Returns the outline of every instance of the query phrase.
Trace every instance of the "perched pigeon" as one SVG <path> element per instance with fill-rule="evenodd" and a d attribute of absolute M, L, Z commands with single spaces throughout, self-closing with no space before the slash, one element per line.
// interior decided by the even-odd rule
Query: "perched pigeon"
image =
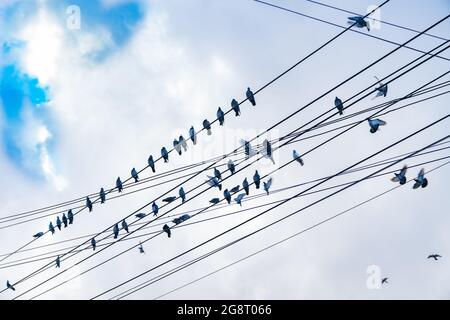
<path fill-rule="evenodd" d="M 33 235 L 34 238 L 39 238 L 43 236 L 45 234 L 43 232 L 39 232 Z"/>
<path fill-rule="evenodd" d="M 388 89 L 388 85 L 387 84 L 383 84 L 377 77 L 375 77 L 379 84 L 379 87 L 376 88 L 377 92 L 378 91 L 375 97 L 373 98 L 379 97 L 381 96 L 386 97 Z"/>
<path fill-rule="evenodd" d="M 60 231 L 61 229 L 62 223 L 58 215 L 56 222 L 56 226 L 57 226 Z"/>
<path fill-rule="evenodd" d="M 356 16 L 354 17 L 348 17 L 349 21 L 347 22 L 350 24 L 355 24 L 355 26 L 359 28 L 363 28 L 366 27 L 369 32 L 370 30 L 370 24 L 365 20 L 363 16 Z"/>
<path fill-rule="evenodd" d="M 162 147 L 161 150 L 161 155 L 164 160 L 164 161 L 166 164 L 169 160 L 169 155 L 167 149 L 164 147 Z"/>
<path fill-rule="evenodd" d="M 249 142 L 245 140 L 241 139 L 240 141 L 243 145 L 244 147 L 244 151 L 247 159 L 252 156 L 258 153 L 256 151 L 251 145 L 250 142 Z"/>
<path fill-rule="evenodd" d="M 415 184 L 414 182 L 413 189 L 416 189 L 420 187 L 425 188 L 428 184 L 428 182 L 427 178 L 424 177 L 425 173 L 424 169 L 422 168 L 419 172 L 417 178 L 414 178 Z"/>
<path fill-rule="evenodd" d="M 179 138 L 179 143 L 183 148 L 186 153 L 188 147 L 187 144 L 187 142 L 186 141 L 182 135 L 180 135 Z"/>
<path fill-rule="evenodd" d="M 138 249 L 139 247 L 139 251 L 141 254 L 145 254 L 145 252 L 143 248 L 142 244 L 140 241 L 139 245 Z"/>
<path fill-rule="evenodd" d="M 106 194 L 104 189 L 103 186 L 100 190 L 99 197 L 100 195 L 101 204 L 103 204 L 106 200 Z"/>
<path fill-rule="evenodd" d="M 244 193 L 242 193 L 238 195 L 234 200 L 235 202 L 241 206 L 242 206 L 241 201 L 242 203 L 242 200 L 246 194 Z"/>
<path fill-rule="evenodd" d="M 275 164 L 275 162 L 273 158 L 272 148 L 270 143 L 266 138 L 263 142 L 263 152 L 264 156 L 268 158 Z"/>
<path fill-rule="evenodd" d="M 146 217 L 146 214 L 144 213 L 137 213 L 139 214 L 135 214 L 135 217 L 139 219 L 142 219 Z"/>
<path fill-rule="evenodd" d="M 380 119 L 368 119 L 368 121 L 370 128 L 370 132 L 373 133 L 377 132 L 378 131 L 380 126 L 383 126 L 387 124 L 386 122 Z"/>
<path fill-rule="evenodd" d="M 184 203 L 186 199 L 186 195 L 184 190 L 183 187 L 180 187 L 179 191 L 179 195 L 182 200 L 182 203 Z"/>
<path fill-rule="evenodd" d="M 163 227 L 163 231 L 166 232 L 169 238 L 171 237 L 171 232 L 170 228 L 166 223 Z"/>
<path fill-rule="evenodd" d="M 221 177 L 221 172 L 215 168 L 214 169 L 214 176 L 219 180 L 221 180 L 222 176 Z"/>
<path fill-rule="evenodd" d="M 268 196 L 269 194 L 269 190 L 272 184 L 273 180 L 271 177 L 270 177 L 267 182 L 263 182 L 263 187 L 267 194 Z"/>
<path fill-rule="evenodd" d="M 182 154 L 181 145 L 180 145 L 178 140 L 176 139 L 174 139 L 173 144 L 174 149 L 176 150 L 179 155 L 181 155 Z"/>
<path fill-rule="evenodd" d="M 73 214 L 72 210 L 71 208 L 68 212 L 68 217 L 67 215 L 69 222 L 69 224 L 73 224 L 74 215 Z"/>
<path fill-rule="evenodd" d="M 117 223 L 116 223 L 113 228 L 114 238 L 115 239 L 118 237 L 119 233 L 119 227 Z"/>
<path fill-rule="evenodd" d="M 249 184 L 247 180 L 247 178 L 245 178 L 242 184 L 243 188 L 245 191 L 246 195 L 249 195 Z"/>
<path fill-rule="evenodd" d="M 135 168 L 132 168 L 131 173 L 132 178 L 134 178 L 135 182 L 135 183 L 139 181 L 139 179 L 138 174 Z"/>
<path fill-rule="evenodd" d="M 298 154 L 296 150 L 293 150 L 293 157 L 296 161 L 300 163 L 301 166 L 305 165 L 304 164 L 304 162 L 299 154 Z"/>
<path fill-rule="evenodd" d="M 246 92 L 246 96 L 249 101 L 250 101 L 253 106 L 257 105 L 256 104 L 256 103 L 253 92 L 251 91 L 249 87 L 248 87 Z"/>
<path fill-rule="evenodd" d="M 231 202 L 231 195 L 229 191 L 227 190 L 229 189 L 225 189 L 223 195 L 224 193 L 224 197 L 227 201 L 229 205 Z"/>
<path fill-rule="evenodd" d="M 56 267 L 56 268 L 60 268 L 60 256 L 58 255 L 55 261 Z"/>
<path fill-rule="evenodd" d="M 10 289 L 14 291 L 16 290 L 13 285 L 10 284 L 8 279 L 6 285 L 8 290 L 9 289 Z"/>
<path fill-rule="evenodd" d="M 238 102 L 234 99 L 232 99 L 231 104 L 232 109 L 235 111 L 235 116 L 239 116 L 240 114 L 240 107 Z"/>
<path fill-rule="evenodd" d="M 218 179 L 216 177 L 212 177 L 208 175 L 209 180 L 207 180 L 208 184 L 213 187 L 218 187 L 220 191 L 222 189 L 222 185 L 220 184 Z"/>
<path fill-rule="evenodd" d="M 116 181 L 116 186 L 118 190 L 119 193 L 121 193 L 123 189 L 123 185 L 121 180 L 119 176 Z"/>
<path fill-rule="evenodd" d="M 386 277 L 384 278 L 383 278 L 381 283 L 383 284 L 387 284 L 388 282 L 388 278 Z"/>
<path fill-rule="evenodd" d="M 219 122 L 219 123 L 222 127 L 224 123 L 224 113 L 220 107 L 219 107 L 217 111 L 217 118 Z"/>
<path fill-rule="evenodd" d="M 216 204 L 220 202 L 220 199 L 218 198 L 214 198 L 209 201 L 209 202 L 213 204 Z"/>
<path fill-rule="evenodd" d="M 161 200 L 164 202 L 169 203 L 170 203 L 176 200 L 178 198 L 175 196 L 170 196 Z"/>
<path fill-rule="evenodd" d="M 227 164 L 228 169 L 230 170 L 232 176 L 235 172 L 235 165 L 234 163 L 230 158 Z"/>
<path fill-rule="evenodd" d="M 158 206 L 154 201 L 152 204 L 152 211 L 155 217 L 157 215 L 159 210 Z"/>
<path fill-rule="evenodd" d="M 129 230 L 128 225 L 125 219 L 123 219 L 121 224 L 123 229 L 128 233 L 129 233 Z"/>
<path fill-rule="evenodd" d="M 344 107 L 342 101 L 342 100 L 337 97 L 335 97 L 335 102 L 334 100 L 335 106 L 338 110 L 340 115 L 343 115 L 343 111 Z"/>
<path fill-rule="evenodd" d="M 432 258 L 436 261 L 439 260 L 437 259 L 443 257 L 438 254 L 433 254 L 431 255 L 430 255 L 426 258 L 428 259 Z"/>
<path fill-rule="evenodd" d="M 150 168 L 151 168 L 153 173 L 155 173 L 155 167 L 154 160 L 152 155 L 150 155 L 148 159 L 148 164 Z"/>
<path fill-rule="evenodd" d="M 64 212 L 63 214 L 62 221 L 65 229 L 66 227 L 67 229 L 68 224 L 68 220 Z"/>
<path fill-rule="evenodd" d="M 401 170 L 399 173 L 394 173 L 395 175 L 392 179 L 391 177 L 391 181 L 395 182 L 399 182 L 402 185 L 406 183 L 407 177 L 406 179 L 407 166 L 405 165 Z"/>
<path fill-rule="evenodd" d="M 210 123 L 206 118 L 203 122 L 203 127 L 206 131 L 207 129 L 207 135 L 211 135 L 212 134 L 211 129 L 211 125 Z"/>
<path fill-rule="evenodd" d="M 255 184 L 256 189 L 259 189 L 260 187 L 260 176 L 257 170 L 256 169 L 254 176 L 253 175 L 253 180 Z"/>
<path fill-rule="evenodd" d="M 197 144 L 197 139 L 195 130 L 192 125 L 191 128 L 189 130 L 189 134 L 190 138 L 195 146 L 196 142 Z"/>
<path fill-rule="evenodd" d="M 230 189 L 230 193 L 233 193 L 231 194 L 238 192 L 240 189 L 240 185 L 238 185 Z"/>
<path fill-rule="evenodd" d="M 173 223 L 177 225 L 189 219 L 191 217 L 187 214 L 185 214 L 172 220 Z"/>
<path fill-rule="evenodd" d="M 93 204 L 89 197 L 87 195 L 86 200 L 86 206 L 89 210 L 89 212 L 92 212 L 93 206 Z"/>
<path fill-rule="evenodd" d="M 94 252 L 96 248 L 96 242 L 95 238 L 92 238 L 91 241 L 91 245 L 93 249 Z"/>
<path fill-rule="evenodd" d="M 55 232 L 55 229 L 53 224 L 51 221 L 49 224 L 49 230 L 52 234 L 52 236 Z"/>

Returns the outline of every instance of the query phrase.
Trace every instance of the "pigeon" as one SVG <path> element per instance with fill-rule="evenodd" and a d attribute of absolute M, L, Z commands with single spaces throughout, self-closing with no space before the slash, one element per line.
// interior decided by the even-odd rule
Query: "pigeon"
<path fill-rule="evenodd" d="M 114 238 L 115 239 L 118 237 L 119 233 L 119 227 L 117 223 L 116 223 L 113 228 Z"/>
<path fill-rule="evenodd" d="M 428 259 L 432 258 L 436 261 L 439 260 L 437 259 L 443 257 L 438 254 L 433 254 L 431 255 L 430 255 L 426 258 Z"/>
<path fill-rule="evenodd" d="M 123 219 L 121 224 L 123 229 L 128 233 L 129 233 L 129 230 L 128 225 L 125 219 Z"/>
<path fill-rule="evenodd" d="M 170 228 L 166 223 L 163 227 L 163 231 L 166 232 L 169 238 L 171 237 L 171 232 Z"/>
<path fill-rule="evenodd" d="M 227 201 L 229 205 L 231 202 L 231 195 L 229 191 L 227 190 L 229 189 L 225 189 L 223 195 L 224 193 L 224 197 Z"/>
<path fill-rule="evenodd" d="M 106 200 L 106 194 L 104 189 L 103 186 L 100 190 L 99 197 L 100 195 L 101 204 L 103 204 Z"/>
<path fill-rule="evenodd" d="M 224 115 L 225 115 L 221 108 L 219 107 L 217 111 L 217 118 L 219 122 L 219 125 L 223 126 L 224 122 Z"/>
<path fill-rule="evenodd" d="M 121 193 L 123 189 L 123 185 L 121 180 L 119 176 L 116 181 L 116 186 L 118 190 L 119 193 Z"/>
<path fill-rule="evenodd" d="M 253 106 L 256 106 L 256 103 L 253 92 L 251 91 L 249 87 L 248 87 L 246 92 L 246 96 L 249 101 L 250 101 Z"/>
<path fill-rule="evenodd" d="M 216 204 L 220 202 L 220 199 L 218 198 L 214 198 L 209 201 L 209 202 L 213 204 Z"/>
<path fill-rule="evenodd" d="M 8 279 L 6 285 L 8 290 L 9 289 L 10 289 L 14 291 L 16 290 L 13 285 L 10 284 L 9 280 Z"/>
<path fill-rule="evenodd" d="M 170 203 L 176 200 L 178 198 L 175 196 L 172 196 L 165 198 L 161 201 L 168 203 Z"/>
<path fill-rule="evenodd" d="M 62 221 L 64 225 L 64 228 L 67 228 L 68 224 L 68 220 L 64 212 L 63 214 Z"/>
<path fill-rule="evenodd" d="M 96 248 L 96 242 L 95 238 L 92 238 L 91 241 L 91 245 L 93 249 L 94 252 Z"/>
<path fill-rule="evenodd" d="M 186 195 L 184 190 L 183 187 L 180 187 L 179 191 L 179 195 L 182 200 L 182 203 L 184 203 L 186 199 Z"/>
<path fill-rule="evenodd" d="M 338 110 L 340 115 L 343 115 L 343 111 L 344 107 L 342 101 L 342 100 L 337 97 L 335 97 L 335 102 L 334 100 L 335 106 Z"/>
<path fill-rule="evenodd" d="M 139 214 L 135 214 L 135 217 L 139 219 L 142 219 L 146 217 L 146 214 L 144 213 L 137 213 Z"/>
<path fill-rule="evenodd" d="M 298 154 L 296 150 L 293 150 L 293 157 L 296 161 L 300 163 L 301 166 L 305 165 L 304 164 L 304 162 L 299 154 Z"/>
<path fill-rule="evenodd" d="M 51 221 L 49 224 L 49 229 L 48 227 L 49 231 L 53 234 L 52 235 L 55 233 L 55 229 L 53 224 Z"/>
<path fill-rule="evenodd" d="M 395 175 L 392 179 L 391 177 L 391 181 L 395 182 L 399 182 L 402 185 L 406 183 L 407 178 L 406 177 L 407 167 L 405 164 L 399 173 L 394 173 Z"/>
<path fill-rule="evenodd" d="M 220 191 L 222 189 L 222 185 L 220 184 L 218 179 L 216 177 L 212 177 L 208 175 L 209 180 L 207 180 L 208 184 L 213 187 L 218 187 Z"/>
<path fill-rule="evenodd" d="M 235 172 L 235 165 L 234 163 L 230 158 L 227 164 L 228 169 L 230 170 L 232 176 Z"/>
<path fill-rule="evenodd" d="M 373 99 L 381 96 L 386 97 L 388 89 L 388 85 L 387 84 L 383 84 L 377 77 L 375 77 L 379 84 L 379 87 L 376 88 L 377 92 L 375 97 Z"/>
<path fill-rule="evenodd" d="M 252 156 L 258 153 L 256 151 L 251 145 L 250 142 L 249 142 L 245 140 L 241 139 L 240 141 L 243 145 L 244 147 L 244 151 L 247 159 Z"/>
<path fill-rule="evenodd" d="M 419 171 L 417 178 L 414 178 L 415 184 L 414 182 L 413 189 L 416 189 L 420 187 L 424 188 L 428 185 L 428 181 L 427 178 L 424 177 L 425 172 L 423 168 Z"/>
<path fill-rule="evenodd" d="M 58 215 L 56 222 L 56 224 L 59 230 L 61 230 L 62 223 Z"/>
<path fill-rule="evenodd" d="M 242 200 L 246 194 L 244 193 L 242 193 L 238 195 L 234 200 L 235 202 L 241 206 L 242 206 L 241 201 L 242 203 Z"/>
<path fill-rule="evenodd" d="M 370 31 L 370 27 L 369 23 L 365 20 L 363 16 L 356 16 L 354 17 L 348 17 L 348 23 L 352 24 L 356 24 L 354 25 L 359 28 L 363 28 L 366 27 L 368 31 Z"/>
<path fill-rule="evenodd" d="M 221 172 L 215 168 L 214 169 L 214 176 L 219 180 L 221 180 L 222 176 L 221 178 Z"/>
<path fill-rule="evenodd" d="M 235 111 L 235 116 L 239 116 L 240 114 L 240 110 L 239 103 L 234 99 L 232 99 L 231 104 L 232 109 Z"/>
<path fill-rule="evenodd" d="M 207 129 L 207 135 L 211 135 L 212 134 L 211 129 L 211 125 L 210 123 L 206 118 L 203 122 L 203 127 L 206 131 Z"/>
<path fill-rule="evenodd" d="M 181 155 L 182 154 L 181 145 L 180 145 L 178 140 L 176 139 L 174 139 L 173 144 L 174 149 L 176 150 L 179 155 Z"/>
<path fill-rule="evenodd" d="M 169 160 L 169 155 L 167 149 L 164 147 L 162 147 L 161 150 L 161 155 L 164 160 L 164 161 L 166 164 Z"/>
<path fill-rule="evenodd" d="M 191 128 L 189 130 L 189 134 L 190 138 L 195 146 L 196 142 L 197 144 L 197 139 L 195 130 L 192 125 Z"/>
<path fill-rule="evenodd" d="M 253 180 L 255 184 L 256 189 L 259 189 L 260 187 L 260 176 L 257 170 L 256 169 L 254 176 L 253 175 Z"/>
<path fill-rule="evenodd" d="M 370 128 L 370 132 L 373 133 L 377 132 L 378 131 L 380 126 L 383 126 L 387 124 L 388 123 L 380 119 L 368 119 L 368 121 Z"/>
<path fill-rule="evenodd" d="M 56 265 L 56 268 L 60 268 L 60 256 L 58 255 L 55 261 Z"/>
<path fill-rule="evenodd" d="M 159 210 L 158 206 L 154 201 L 152 204 L 152 211 L 154 215 L 155 216 L 156 216 Z"/>
<path fill-rule="evenodd" d="M 140 241 L 139 245 L 138 249 L 139 247 L 139 251 L 141 254 L 145 254 L 145 252 L 143 248 L 142 244 Z"/>
<path fill-rule="evenodd" d="M 249 195 L 249 185 L 247 179 L 248 178 L 245 178 L 242 184 L 243 188 L 245 191 L 246 195 Z"/>
<path fill-rule="evenodd" d="M 264 156 L 268 158 L 275 164 L 275 162 L 273 158 L 272 148 L 270 143 L 266 138 L 263 142 L 263 150 Z"/>
<path fill-rule="evenodd" d="M 139 181 L 139 179 L 138 174 L 135 168 L 132 168 L 131 173 L 132 178 L 134 178 L 135 182 L 135 183 Z"/>
<path fill-rule="evenodd" d="M 86 206 L 89 210 L 89 212 L 92 212 L 93 208 L 93 204 L 89 197 L 87 195 L 86 200 Z"/>
<path fill-rule="evenodd" d="M 180 135 L 179 138 L 179 143 L 183 148 L 186 153 L 188 147 L 186 141 L 182 135 Z"/>
<path fill-rule="evenodd" d="M 177 225 L 189 219 L 191 217 L 187 214 L 185 214 L 172 220 L 173 223 Z"/>
<path fill-rule="evenodd" d="M 38 238 L 42 237 L 44 234 L 43 232 L 39 232 L 33 235 L 33 237 L 37 239 Z"/>
<path fill-rule="evenodd" d="M 388 278 L 386 277 L 384 278 L 383 278 L 381 283 L 383 284 L 387 284 L 388 282 Z"/>
<path fill-rule="evenodd" d="M 68 217 L 67 215 L 69 222 L 69 224 L 73 224 L 73 220 L 74 216 L 72 211 L 71 208 L 68 212 Z"/>
<path fill-rule="evenodd" d="M 148 164 L 150 168 L 151 168 L 153 173 L 155 173 L 155 167 L 154 160 L 152 155 L 150 155 L 148 159 Z"/>
<path fill-rule="evenodd" d="M 269 190 L 271 186 L 273 179 L 270 177 L 267 182 L 263 182 L 263 187 L 267 194 L 268 196 L 269 194 Z"/>
<path fill-rule="evenodd" d="M 237 193 L 240 189 L 240 185 L 238 185 L 230 189 L 230 193 L 234 194 L 232 193 Z"/>

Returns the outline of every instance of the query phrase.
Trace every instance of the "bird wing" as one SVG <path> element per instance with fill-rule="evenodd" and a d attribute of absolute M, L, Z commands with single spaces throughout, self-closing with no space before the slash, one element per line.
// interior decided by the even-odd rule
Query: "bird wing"
<path fill-rule="evenodd" d="M 404 176 L 406 174 L 407 170 L 407 166 L 406 165 L 401 169 L 400 174 L 400 175 Z"/>
<path fill-rule="evenodd" d="M 425 173 L 424 168 L 420 168 L 422 169 L 419 171 L 418 177 L 419 179 L 423 179 Z"/>

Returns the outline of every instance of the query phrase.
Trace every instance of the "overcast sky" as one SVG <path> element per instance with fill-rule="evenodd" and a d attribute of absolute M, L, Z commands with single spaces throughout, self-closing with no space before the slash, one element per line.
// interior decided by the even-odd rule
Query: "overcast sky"
<path fill-rule="evenodd" d="M 171 147 L 174 138 L 187 133 L 192 124 L 199 130 L 204 119 L 214 120 L 218 106 L 228 111 L 231 99 L 244 100 L 246 87 L 256 90 L 342 30 L 249 0 L 162 0 L 28 1 L 4 0 L 0 2 L 0 176 L 2 183 L 0 218 L 84 196 L 114 186 L 116 178 L 128 179 L 131 168 L 143 169 L 150 154 L 158 158 L 161 146 Z M 413 191 L 410 184 L 268 251 L 165 297 L 173 299 L 411 299 L 450 298 L 449 183 L 449 164 L 430 174 L 428 188 Z M 157 163 L 157 172 L 163 172 L 233 151 L 240 139 L 250 139 L 383 55 L 396 46 L 359 34 L 348 32 L 257 95 L 257 105 L 241 104 L 241 116 L 227 115 L 224 127 L 213 126 L 211 135 L 199 134 L 198 143 L 181 156 L 171 153 L 169 164 Z M 448 113 L 450 98 L 446 95 L 383 116 L 388 125 L 372 135 L 366 122 L 304 157 L 304 167 L 294 163 L 273 174 L 273 189 L 277 189 L 333 174 Z M 144 244 L 145 256 L 136 248 L 98 268 L 40 297 L 44 299 L 87 299 L 178 254 L 264 210 L 260 208 L 174 230 L 170 240 L 163 234 Z M 128 297 L 135 299 L 151 299 L 236 260 L 395 186 L 386 175 L 357 185 L 242 242 Z M 180 183 L 176 181 L 93 206 L 92 214 L 85 210 L 75 217 L 74 226 L 36 240 L 29 248 L 99 232 Z M 273 138 L 286 134 L 334 106 L 335 95 L 344 100 L 363 89 L 421 54 L 405 47 L 259 139 Z M 449 0 L 420 1 L 392 0 L 380 10 L 380 19 L 421 31 L 449 13 Z M 102 298 L 109 297 L 273 221 L 328 194 L 322 193 L 298 198 Z M 449 69 L 450 61 L 435 58 L 389 85 L 388 97 L 368 98 L 350 107 L 348 114 L 406 94 Z M 305 152 L 332 135 L 328 134 L 287 146 L 275 153 L 276 165 L 265 159 L 224 182 L 225 189 L 240 184 L 246 175 L 250 182 L 255 168 L 265 175 L 291 159 L 292 148 Z M 80 240 L 18 253 L 0 263 L 1 286 L 8 280 L 13 283 L 55 258 L 9 267 L 7 263 L 80 244 Z M 46 231 L 50 220 L 55 221 L 57 209 L 52 215 L 0 230 L 0 254 L 6 254 L 31 240 L 37 231 Z M 449 119 L 371 160 L 380 160 L 418 149 L 448 134 Z M 139 242 L 138 238 L 116 244 L 21 298 L 29 298 Z M 274 1 L 270 2 L 345 26 L 348 15 L 304 1 Z M 416 34 L 383 24 L 371 30 L 357 29 L 401 44 Z M 210 198 L 222 196 L 215 188 L 171 212 L 170 216 L 206 206 Z M 372 0 L 323 1 L 364 15 L 370 5 L 381 4 Z M 380 289 L 369 289 L 367 283 L 369 266 L 377 266 L 389 283 Z M 53 268 L 16 286 L 16 295 L 60 272 Z M 243 208 L 278 200 L 302 191 L 306 186 L 244 203 Z M 409 46 L 427 51 L 443 41 L 424 35 Z M 240 210 L 238 204 L 192 217 L 193 221 Z M 448 155 L 448 149 L 406 161 L 409 166 Z M 363 177 L 369 171 L 332 179 L 321 188 Z M 450 24 L 447 20 L 429 32 L 448 39 Z M 62 263 L 61 271 L 93 253 L 89 249 Z M 204 182 L 207 173 L 183 185 L 186 191 Z M 426 257 L 437 252 L 444 258 L 433 262 Z M 0 295 L 1 300 L 15 297 L 10 289 Z M 420 167 L 408 170 L 408 178 L 414 178 Z M 80 9 L 80 26 L 76 25 L 76 8 Z M 445 162 L 426 164 L 426 171 Z M 161 225 L 137 233 L 160 230 Z M 153 175 L 147 169 L 140 178 Z M 2 219 L 0 228 L 11 224 Z"/>

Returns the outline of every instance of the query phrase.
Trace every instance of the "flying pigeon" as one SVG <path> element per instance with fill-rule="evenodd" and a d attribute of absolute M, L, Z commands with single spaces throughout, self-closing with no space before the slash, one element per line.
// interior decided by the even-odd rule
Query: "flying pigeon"
<path fill-rule="evenodd" d="M 417 178 L 414 178 L 415 184 L 414 182 L 413 189 L 416 189 L 420 187 L 424 188 L 428 185 L 428 181 L 427 178 L 424 177 L 425 172 L 423 168 L 419 171 Z"/>
<path fill-rule="evenodd" d="M 174 149 L 176 150 L 179 155 L 181 155 L 182 154 L 181 145 L 180 145 L 178 140 L 176 139 L 174 139 L 173 144 Z"/>
<path fill-rule="evenodd" d="M 383 284 L 387 284 L 388 282 L 388 278 L 386 277 L 384 278 L 383 278 L 381 283 Z"/>
<path fill-rule="evenodd" d="M 211 125 L 210 123 L 206 118 L 203 122 L 203 127 L 206 131 L 207 129 L 207 135 L 211 135 L 212 134 L 211 129 Z"/>
<path fill-rule="evenodd" d="M 171 237 L 171 232 L 170 228 L 166 223 L 163 227 L 163 231 L 166 232 L 169 238 Z"/>
<path fill-rule="evenodd" d="M 245 140 L 241 139 L 240 141 L 243 145 L 244 147 L 244 151 L 247 159 L 252 156 L 258 153 L 256 151 L 251 145 L 250 142 L 249 142 Z"/>
<path fill-rule="evenodd" d="M 152 211 L 154 215 L 155 216 L 156 216 L 159 210 L 158 206 L 154 201 L 152 204 Z"/>
<path fill-rule="evenodd" d="M 370 128 L 370 132 L 373 133 L 377 132 L 378 131 L 380 126 L 383 126 L 387 124 L 388 123 L 380 119 L 368 119 L 368 121 Z"/>
<path fill-rule="evenodd" d="M 238 102 L 234 99 L 232 99 L 231 104 L 232 109 L 235 111 L 235 116 L 239 116 L 240 114 L 240 107 Z"/>
<path fill-rule="evenodd" d="M 187 142 L 186 141 L 182 135 L 180 135 L 179 138 L 179 143 L 183 148 L 186 153 L 188 147 L 187 144 Z"/>
<path fill-rule="evenodd" d="M 106 194 L 104 189 L 103 186 L 100 190 L 99 197 L 100 195 L 101 204 L 103 204 L 106 200 Z"/>
<path fill-rule="evenodd" d="M 164 161 L 166 164 L 169 160 L 169 155 L 167 149 L 164 147 L 162 147 L 161 150 L 161 155 L 164 160 Z"/>
<path fill-rule="evenodd" d="M 268 196 L 269 194 L 269 190 L 271 186 L 273 179 L 270 177 L 267 182 L 263 182 L 263 187 L 267 194 Z"/>
<path fill-rule="evenodd" d="M 129 233 L 129 230 L 128 225 L 125 219 L 123 219 L 121 224 L 123 229 L 128 233 Z"/>
<path fill-rule="evenodd" d="M 255 184 L 256 189 L 259 189 L 260 187 L 260 176 L 257 170 L 256 169 L 254 176 L 253 175 L 253 180 Z"/>
<path fill-rule="evenodd" d="M 64 228 L 67 228 L 68 224 L 68 220 L 64 212 L 63 214 L 62 221 L 64 225 Z"/>
<path fill-rule="evenodd" d="M 213 204 L 216 204 L 220 202 L 220 199 L 218 198 L 214 198 L 209 201 L 209 202 Z"/>
<path fill-rule="evenodd" d="M 96 242 L 95 238 L 92 238 L 91 241 L 91 245 L 93 249 L 94 252 L 96 248 Z"/>
<path fill-rule="evenodd" d="M 59 230 L 61 230 L 62 223 L 58 215 L 56 222 L 56 224 Z"/>
<path fill-rule="evenodd" d="M 246 96 L 249 101 L 250 101 L 253 106 L 257 105 L 256 104 L 256 103 L 253 92 L 251 91 L 249 87 L 248 87 L 246 92 Z"/>
<path fill-rule="evenodd" d="M 219 180 L 221 180 L 222 176 L 221 178 L 221 172 L 215 168 L 214 169 L 214 176 Z"/>
<path fill-rule="evenodd" d="M 56 268 L 60 268 L 60 256 L 58 255 L 55 261 L 56 265 Z"/>
<path fill-rule="evenodd" d="M 228 169 L 230 170 L 232 176 L 235 172 L 235 165 L 234 163 L 230 158 L 227 164 Z"/>
<path fill-rule="evenodd" d="M 240 185 L 238 185 L 230 189 L 230 193 L 233 193 L 231 194 L 238 192 L 240 189 Z"/>
<path fill-rule="evenodd" d="M 45 234 L 43 232 L 39 232 L 33 235 L 34 238 L 39 238 Z"/>
<path fill-rule="evenodd" d="M 247 194 L 244 193 L 242 193 L 238 195 L 234 200 L 235 202 L 241 206 L 242 206 L 241 202 L 245 195 Z"/>
<path fill-rule="evenodd" d="M 268 158 L 275 164 L 275 162 L 273 158 L 272 148 L 270 143 L 266 138 L 263 142 L 263 150 L 264 156 Z"/>
<path fill-rule="evenodd" d="M 121 180 L 119 176 L 116 181 L 116 186 L 118 190 L 119 193 L 121 193 L 123 189 L 123 185 Z"/>
<path fill-rule="evenodd" d="M 184 190 L 183 187 L 180 187 L 179 191 L 179 195 L 182 200 L 182 203 L 184 203 L 186 199 L 186 195 Z"/>
<path fill-rule="evenodd" d="M 370 31 L 370 27 L 369 23 L 365 20 L 363 16 L 357 16 L 353 17 L 348 17 L 349 21 L 347 22 L 350 24 L 355 24 L 356 27 L 361 28 L 362 28 L 366 27 L 368 31 Z"/>
<path fill-rule="evenodd" d="M 209 180 L 207 180 L 208 184 L 213 187 L 218 187 L 220 191 L 222 189 L 222 185 L 220 184 L 218 179 L 216 177 L 212 177 L 208 175 Z"/>
<path fill-rule="evenodd" d="M 375 89 L 379 92 L 377 92 L 375 97 L 373 98 L 379 97 L 381 96 L 386 97 L 388 89 L 388 85 L 387 84 L 383 84 L 377 77 L 375 77 L 379 84 L 379 85 L 380 86 Z"/>
<path fill-rule="evenodd" d="M 438 254 L 433 254 L 431 255 L 430 255 L 426 258 L 428 259 L 432 258 L 436 261 L 439 260 L 437 259 L 442 257 Z"/>
<path fill-rule="evenodd" d="M 249 195 L 249 185 L 247 179 L 248 178 L 245 178 L 242 184 L 243 188 L 245 191 L 246 195 Z"/>
<path fill-rule="evenodd" d="M 135 182 L 138 182 L 139 180 L 138 174 L 135 168 L 132 168 L 131 173 L 132 178 L 134 178 Z"/>
<path fill-rule="evenodd" d="M 224 123 L 224 113 L 220 107 L 219 107 L 217 111 L 217 118 L 219 122 L 219 123 L 222 127 Z"/>
<path fill-rule="evenodd" d="M 89 212 L 92 212 L 93 207 L 93 203 L 92 202 L 87 195 L 86 200 L 86 206 L 89 210 Z"/>
<path fill-rule="evenodd" d="M 296 161 L 300 163 L 301 166 L 305 165 L 304 164 L 304 162 L 299 154 L 298 154 L 296 150 L 293 150 L 293 157 Z"/>
<path fill-rule="evenodd" d="M 190 138 L 195 146 L 196 142 L 197 144 L 197 139 L 195 130 L 192 125 L 191 128 L 189 130 L 189 134 Z"/>
<path fill-rule="evenodd" d="M 224 197 L 227 201 L 229 205 L 231 202 L 231 195 L 229 191 L 227 190 L 229 189 L 225 189 L 223 195 L 224 193 Z"/>
<path fill-rule="evenodd" d="M 67 215 L 69 222 L 69 224 L 73 224 L 73 220 L 74 216 L 71 208 L 68 212 L 68 217 Z"/>
<path fill-rule="evenodd" d="M 135 214 L 135 217 L 139 219 L 142 219 L 147 216 L 146 215 L 145 213 L 137 213 L 139 214 Z"/>
<path fill-rule="evenodd" d="M 176 200 L 177 197 L 175 196 L 170 196 L 161 200 L 164 202 L 169 203 L 170 203 Z"/>
<path fill-rule="evenodd" d="M 143 248 L 142 244 L 140 241 L 139 245 L 138 249 L 139 247 L 139 251 L 141 254 L 145 254 L 145 252 Z"/>
<path fill-rule="evenodd" d="M 392 179 L 391 177 L 391 181 L 395 182 L 399 182 L 402 185 L 406 183 L 407 178 L 406 177 L 407 167 L 405 164 L 399 173 L 394 173 L 395 175 Z"/>
<path fill-rule="evenodd" d="M 152 155 L 150 155 L 148 159 L 148 164 L 150 168 L 151 168 L 153 173 L 155 173 L 155 167 L 154 160 Z"/>
<path fill-rule="evenodd" d="M 9 289 L 10 289 L 14 291 L 16 290 L 13 285 L 10 284 L 8 279 L 6 285 L 8 290 Z"/>
<path fill-rule="evenodd" d="M 52 234 L 52 236 L 55 232 L 55 230 L 52 222 L 50 222 L 49 225 L 49 230 Z"/>
<path fill-rule="evenodd" d="M 342 100 L 337 97 L 335 97 L 335 102 L 334 100 L 335 106 L 338 110 L 340 115 L 343 115 L 343 111 L 344 107 L 342 101 Z"/>
<path fill-rule="evenodd" d="M 116 223 L 113 228 L 114 238 L 115 239 L 118 237 L 119 233 L 119 227 L 117 223 Z"/>

